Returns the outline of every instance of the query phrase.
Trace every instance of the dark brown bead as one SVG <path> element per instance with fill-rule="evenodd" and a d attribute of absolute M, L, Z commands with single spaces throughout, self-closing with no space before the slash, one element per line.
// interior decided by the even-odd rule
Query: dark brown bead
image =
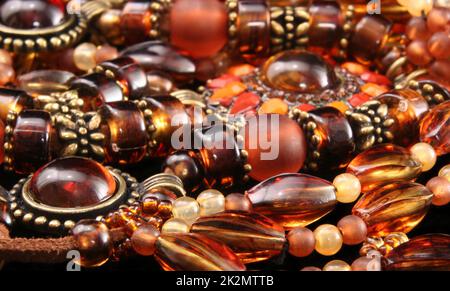
<path fill-rule="evenodd" d="M 194 151 L 179 150 L 173 153 L 167 157 L 162 166 L 162 172 L 167 173 L 173 174 L 181 179 L 184 187 L 188 192 L 197 190 L 202 184 L 203 176 L 203 169 L 197 155 Z"/>
<path fill-rule="evenodd" d="M 8 112 L 11 111 L 18 113 L 25 109 L 29 108 L 33 108 L 33 100 L 31 96 L 27 95 L 24 91 L 4 88 L 0 88 L 0 119 L 5 123 Z"/>
<path fill-rule="evenodd" d="M 314 46 L 326 47 L 331 48 L 340 38 L 342 34 L 343 16 L 339 4 L 334 1 L 314 1 L 314 3 L 310 6 L 309 11 L 312 20 L 308 31 L 310 44 Z"/>

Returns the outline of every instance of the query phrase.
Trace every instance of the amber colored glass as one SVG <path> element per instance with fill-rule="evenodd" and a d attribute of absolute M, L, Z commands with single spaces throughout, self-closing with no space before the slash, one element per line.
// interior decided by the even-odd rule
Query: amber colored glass
<path fill-rule="evenodd" d="M 369 63 L 373 59 L 374 59 L 384 46 L 390 34 L 392 23 L 381 15 L 366 15 L 358 22 L 350 40 L 349 47 L 351 54 L 359 61 L 363 63 Z"/>
<path fill-rule="evenodd" d="M 366 239 L 367 233 L 367 227 L 364 221 L 360 217 L 353 215 L 348 215 L 339 220 L 337 226 L 342 234 L 343 239 L 343 243 L 347 245 L 356 245 L 362 243 Z"/>
<path fill-rule="evenodd" d="M 3 88 L 0 88 L 0 118 L 5 124 L 7 115 L 10 110 L 18 113 L 25 109 L 29 108 L 33 108 L 33 99 L 23 91 L 19 90 Z"/>
<path fill-rule="evenodd" d="M 145 256 L 149 256 L 154 254 L 156 241 L 160 234 L 159 230 L 154 227 L 155 226 L 149 225 L 143 225 L 138 227 L 131 237 L 131 243 L 134 250 L 139 254 Z"/>
<path fill-rule="evenodd" d="M 273 219 L 276 222 L 282 225 L 287 229 L 291 229 L 295 227 L 308 225 L 322 217 L 331 211 L 337 203 L 335 189 L 333 185 L 327 181 L 319 178 L 303 174 L 284 174 L 268 179 L 249 190 L 246 194 L 253 204 L 254 211 Z"/>
<path fill-rule="evenodd" d="M 133 163 L 138 162 L 144 157 L 147 146 L 147 134 L 143 115 L 134 102 L 127 101 L 104 104 L 100 109 L 102 117 L 108 125 L 109 131 L 109 139 L 107 143 L 107 160 L 111 162 L 122 163 Z"/>
<path fill-rule="evenodd" d="M 432 146 L 438 155 L 444 155 L 450 153 L 450 101 L 446 101 L 433 108 L 424 116 L 420 122 L 420 140 L 429 144 Z"/>
<path fill-rule="evenodd" d="M 108 170 L 98 163 L 90 159 L 78 157 L 69 157 L 55 160 L 39 169 L 33 176 L 30 183 L 30 190 L 35 200 L 40 203 L 51 206 L 67 208 L 72 207 L 77 207 L 92 206 L 108 199 L 116 192 L 116 181 Z"/>
<path fill-rule="evenodd" d="M 326 47 L 331 48 L 338 41 L 342 34 L 343 18 L 343 14 L 341 11 L 339 4 L 333 1 L 315 1 L 309 8 L 309 12 L 311 16 L 311 24 L 308 32 L 310 44 L 314 46 Z"/>
<path fill-rule="evenodd" d="M 232 194 L 228 194 L 225 198 L 225 210 L 230 211 L 238 211 L 251 212 L 252 210 L 252 205 L 250 200 L 245 195 L 238 193 L 230 193 Z"/>
<path fill-rule="evenodd" d="M 11 226 L 13 221 L 9 211 L 8 200 L 9 193 L 0 185 L 0 224 L 3 224 L 7 226 Z"/>
<path fill-rule="evenodd" d="M 383 266 L 383 270 L 410 271 L 450 271 L 450 236 L 445 234 L 427 234 L 412 238 L 407 242 L 402 244 L 389 253 L 385 258 Z"/>
<path fill-rule="evenodd" d="M 199 218 L 191 227 L 191 232 L 203 234 L 230 247 L 244 263 L 248 263 L 260 261 L 268 259 L 279 254 L 282 250 L 286 241 L 283 227 L 266 217 L 256 213 L 232 212 L 225 212 L 214 215 Z"/>
<path fill-rule="evenodd" d="M 382 184 L 401 181 L 410 181 L 416 179 L 421 172 L 421 165 L 411 157 L 410 152 L 401 147 L 390 144 L 381 144 L 373 147 L 361 153 L 352 160 L 348 166 L 347 171 L 357 177 L 361 183 L 363 193 L 369 191 Z"/>
<path fill-rule="evenodd" d="M 181 179 L 183 183 L 183 186 L 188 192 L 197 190 L 202 184 L 203 178 L 203 168 L 197 155 L 194 151 L 189 151 L 181 150 L 173 153 L 169 155 L 163 163 L 162 168 L 162 172 L 167 173 L 173 174 Z"/>
<path fill-rule="evenodd" d="M 13 166 L 16 171 L 20 173 L 29 173 L 34 171 L 44 164 L 51 160 L 51 128 L 52 130 L 50 114 L 48 112 L 40 110 L 28 110 L 28 109 L 21 112 L 18 117 L 13 132 L 13 148 L 11 153 L 13 158 Z"/>
<path fill-rule="evenodd" d="M 237 39 L 238 38 L 239 51 L 241 55 L 248 59 L 252 59 L 266 55 L 270 46 L 270 15 L 267 1 L 263 0 L 246 0 L 238 2 Z"/>
<path fill-rule="evenodd" d="M 47 95 L 58 92 L 63 92 L 69 89 L 69 84 L 76 76 L 72 73 L 67 71 L 57 70 L 36 70 L 18 77 L 18 87 L 25 91 L 32 96 Z"/>
<path fill-rule="evenodd" d="M 328 167 L 331 165 L 342 167 L 346 166 L 355 149 L 354 137 L 352 129 L 346 117 L 337 109 L 333 107 L 324 107 L 312 110 L 308 112 L 311 118 L 317 125 L 313 133 L 321 137 L 321 141 L 317 146 L 317 148 L 320 153 L 319 166 Z"/>
<path fill-rule="evenodd" d="M 100 266 L 107 262 L 109 258 L 112 255 L 113 247 L 112 241 L 107 226 L 101 222 L 94 220 L 82 220 L 76 224 L 72 230 L 73 237 L 77 243 L 78 248 L 77 249 L 80 253 L 81 257 L 77 261 L 78 264 L 84 267 L 95 267 Z"/>
<path fill-rule="evenodd" d="M 4 160 L 4 143 L 5 131 L 5 127 L 3 121 L 2 122 L 0 118 L 0 165 L 3 164 Z"/>
<path fill-rule="evenodd" d="M 433 195 L 426 187 L 420 184 L 409 182 L 395 182 L 377 188 L 363 195 L 355 205 L 352 212 L 363 219 L 366 223 L 369 235 L 376 236 L 385 236 L 392 232 L 402 232 L 407 233 L 413 229 L 425 216 L 431 204 Z"/>
<path fill-rule="evenodd" d="M 127 2 L 123 8 L 120 18 L 120 26 L 122 34 L 125 38 L 126 44 L 133 44 L 138 43 L 144 41 L 149 37 L 149 33 L 151 28 L 151 13 L 150 9 L 151 3 L 149 2 Z"/>
<path fill-rule="evenodd" d="M 190 234 L 178 233 L 163 233 L 157 240 L 155 257 L 165 271 L 245 271 L 245 267 L 237 256 L 230 248 L 221 243 L 219 243 L 205 235 L 189 233 Z"/>
<path fill-rule="evenodd" d="M 289 253 L 294 256 L 299 257 L 305 257 L 309 255 L 314 251 L 315 247 L 315 238 L 313 232 L 307 228 L 302 227 L 298 227 L 291 230 L 286 236 L 289 243 Z"/>

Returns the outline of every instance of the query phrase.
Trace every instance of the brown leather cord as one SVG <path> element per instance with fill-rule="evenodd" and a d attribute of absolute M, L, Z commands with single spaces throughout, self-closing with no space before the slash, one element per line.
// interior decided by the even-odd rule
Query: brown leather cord
<path fill-rule="evenodd" d="M 9 238 L 8 231 L 6 227 L 0 224 L 0 260 L 25 263 L 60 263 L 68 261 L 67 254 L 70 250 L 77 250 L 78 248 L 77 242 L 73 236 L 68 236 L 60 238 L 49 238 L 45 239 L 37 238 L 33 238 L 29 239 L 25 238 Z M 113 242 L 119 242 L 126 239 L 126 234 L 122 228 L 110 230 L 111 238 Z"/>

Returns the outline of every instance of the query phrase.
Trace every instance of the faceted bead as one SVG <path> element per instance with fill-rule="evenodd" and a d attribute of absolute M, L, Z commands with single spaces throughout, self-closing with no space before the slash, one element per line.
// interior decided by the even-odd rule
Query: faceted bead
<path fill-rule="evenodd" d="M 272 57 L 266 61 L 262 69 L 262 80 L 268 85 L 273 88 L 290 92 L 305 93 L 317 93 L 325 91 L 327 89 L 333 89 L 338 86 L 339 80 L 331 67 L 320 57 L 314 54 L 298 50 L 289 50 L 291 51 L 282 52 Z"/>
<path fill-rule="evenodd" d="M 385 257 L 383 268 L 384 270 L 409 271 L 450 271 L 450 236 L 445 234 L 427 234 L 425 235 L 417 236 L 407 242 L 402 244 L 396 248 Z"/>
<path fill-rule="evenodd" d="M 432 202 L 434 206 L 443 206 L 449 203 L 450 203 L 450 181 L 442 177 L 434 177 L 427 182 L 426 187 L 434 194 Z"/>
<path fill-rule="evenodd" d="M 246 269 L 238 257 L 233 252 L 230 248 L 221 243 L 219 243 L 205 235 L 192 233 L 188 234 L 174 233 L 176 234 L 164 233 L 158 238 L 156 245 L 156 250 L 155 257 L 165 271 L 243 271 Z"/>
<path fill-rule="evenodd" d="M 450 164 L 445 166 L 439 171 L 438 177 L 442 177 L 446 179 L 450 182 Z"/>
<path fill-rule="evenodd" d="M 341 249 L 343 241 L 342 235 L 337 227 L 329 224 L 323 224 L 318 227 L 314 230 L 315 246 L 315 250 L 319 253 L 326 256 L 330 256 L 335 254 Z"/>
<path fill-rule="evenodd" d="M 336 196 L 338 201 L 342 203 L 351 203 L 357 200 L 361 192 L 361 185 L 358 179 L 353 174 L 344 173 L 334 177 L 333 184 L 336 188 Z"/>
<path fill-rule="evenodd" d="M 225 198 L 223 194 L 219 191 L 214 189 L 209 189 L 202 192 L 198 195 L 196 199 L 200 206 L 200 216 L 204 216 L 213 215 L 225 211 Z"/>
<path fill-rule="evenodd" d="M 183 219 L 176 218 L 172 218 L 168 220 L 163 224 L 161 232 L 164 233 L 189 233 L 190 229 L 190 225 L 186 223 Z"/>
<path fill-rule="evenodd" d="M 36 70 L 18 77 L 18 87 L 33 96 L 44 95 L 50 95 L 51 93 L 62 92 L 69 90 L 70 82 L 75 79 L 75 75 L 72 73 L 67 71 L 53 70 Z"/>
<path fill-rule="evenodd" d="M 92 69 L 96 66 L 96 63 L 95 56 L 97 48 L 94 44 L 86 42 L 79 45 L 75 48 L 73 58 L 74 56 L 74 62 L 78 69 L 85 71 Z"/>
<path fill-rule="evenodd" d="M 340 6 L 337 2 L 316 1 L 308 8 L 312 19 L 308 33 L 309 35 L 311 45 L 330 48 L 339 40 L 339 36 L 342 34 L 343 18 L 343 14 L 341 11 Z"/>
<path fill-rule="evenodd" d="M 247 196 L 252 202 L 254 211 L 267 216 L 288 229 L 300 226 L 305 226 L 319 219 L 331 211 L 337 202 L 334 186 L 329 182 L 316 177 L 302 174 L 283 174 L 271 178 L 255 186 L 247 192 Z"/>
<path fill-rule="evenodd" d="M 231 212 L 226 212 L 211 216 L 201 217 L 192 225 L 191 232 L 203 234 L 231 248 L 244 263 L 248 263 L 261 261 L 280 254 L 286 241 L 284 229 L 271 220 L 257 213 Z"/>
<path fill-rule="evenodd" d="M 450 152 L 450 101 L 446 101 L 433 108 L 421 119 L 420 124 L 420 141 L 430 144 L 438 155 L 444 155 Z"/>
<path fill-rule="evenodd" d="M 415 179 L 421 172 L 421 164 L 414 160 L 407 150 L 401 147 L 389 144 L 385 144 L 375 146 L 361 153 L 351 161 L 346 171 L 356 176 L 361 184 L 363 193 L 372 190 L 380 184 L 401 181 L 410 181 Z"/>
<path fill-rule="evenodd" d="M 197 158 L 195 153 L 192 151 L 179 150 L 169 155 L 163 163 L 162 168 L 162 172 L 172 174 L 176 176 L 182 180 L 184 188 L 189 192 L 194 191 L 202 184 L 203 174 L 203 168 L 200 163 L 199 159 Z"/>
<path fill-rule="evenodd" d="M 256 109 L 256 107 L 260 104 L 261 100 L 259 96 L 251 92 L 244 92 L 237 97 L 232 106 L 230 110 L 230 114 L 242 114 L 251 110 Z"/>
<path fill-rule="evenodd" d="M 175 218 L 183 219 L 186 223 L 191 224 L 200 216 L 200 206 L 198 202 L 194 199 L 190 197 L 181 197 L 174 201 L 173 205 L 173 209 L 172 211 Z"/>
<path fill-rule="evenodd" d="M 329 262 L 324 266 L 323 271 L 350 271 L 352 270 L 350 266 L 345 262 L 341 260 L 333 260 Z"/>
<path fill-rule="evenodd" d="M 402 232 L 407 233 L 413 229 L 425 216 L 431 203 L 433 195 L 425 186 L 416 183 L 408 182 L 393 182 L 395 183 L 385 184 L 363 195 L 353 208 L 353 214 L 362 218 L 365 222 L 367 226 L 369 235 L 376 236 L 384 236 L 392 232 Z"/>
<path fill-rule="evenodd" d="M 14 111 L 12 112 L 18 113 L 27 108 L 33 108 L 33 98 L 25 93 L 24 91 L 4 88 L 0 88 L 0 118 L 5 124 L 7 115 L 8 115 L 9 111 Z"/>
<path fill-rule="evenodd" d="M 13 67 L 9 65 L 0 63 L 0 85 L 5 85 L 14 81 L 15 77 L 15 72 Z"/>
<path fill-rule="evenodd" d="M 225 199 L 225 210 L 228 211 L 238 211 L 251 212 L 252 210 L 252 204 L 250 200 L 244 195 L 239 193 L 232 193 L 228 195 L 227 195 Z"/>
<path fill-rule="evenodd" d="M 337 226 L 342 233 L 343 239 L 344 244 L 349 245 L 356 245 L 362 243 L 366 239 L 367 233 L 367 227 L 364 221 L 360 217 L 352 215 L 348 215 L 339 220 Z"/>
<path fill-rule="evenodd" d="M 120 27 L 123 34 L 125 38 L 126 44 L 132 44 L 139 43 L 144 41 L 148 38 L 151 27 L 151 14 L 150 10 L 151 2 L 127 2 L 124 6 L 120 18 Z"/>
<path fill-rule="evenodd" d="M 306 228 L 302 227 L 298 227 L 293 229 L 288 233 L 286 237 L 289 243 L 289 253 L 294 256 L 299 257 L 305 257 L 309 255 L 314 251 L 315 247 L 315 240 L 314 235 L 312 231 Z"/>
<path fill-rule="evenodd" d="M 289 107 L 288 109 L 288 104 L 281 99 L 277 98 L 271 98 L 266 101 L 262 104 L 258 110 L 258 114 L 277 114 L 284 115 L 288 113 Z"/>
<path fill-rule="evenodd" d="M 413 158 L 421 164 L 422 171 L 424 172 L 429 170 L 433 168 L 436 163 L 437 159 L 437 156 L 435 151 L 432 146 L 426 143 L 418 143 L 413 145 L 410 149 L 411 154 Z"/>
<path fill-rule="evenodd" d="M 252 169 L 249 176 L 258 181 L 262 181 L 277 174 L 298 172 L 303 166 L 306 156 L 307 147 L 305 137 L 302 129 L 296 122 L 284 115 L 279 115 L 271 114 L 269 115 L 259 115 L 253 118 L 249 118 L 244 130 L 244 135 L 245 141 L 244 148 L 248 153 L 248 157 L 247 162 L 251 165 Z"/>
<path fill-rule="evenodd" d="M 154 227 L 155 226 L 149 225 L 142 225 L 135 231 L 131 237 L 131 243 L 134 250 L 139 254 L 143 256 L 150 256 L 154 254 L 156 247 L 155 248 L 156 241 L 160 234 L 159 230 Z"/>
<path fill-rule="evenodd" d="M 90 159 L 75 157 L 68 157 L 55 160 L 41 168 L 33 175 L 30 184 L 30 189 L 34 199 L 40 203 L 51 206 L 68 208 L 71 207 L 77 207 L 92 206 L 104 201 L 112 197 L 116 190 L 116 181 L 108 170 L 98 163 Z"/>
<path fill-rule="evenodd" d="M 212 57 L 224 47 L 227 41 L 227 26 L 228 20 L 226 7 L 223 3 L 217 0 L 211 0 L 207 1 L 199 0 L 177 0 L 170 9 L 170 43 L 181 50 L 186 52 L 196 58 L 203 58 Z"/>

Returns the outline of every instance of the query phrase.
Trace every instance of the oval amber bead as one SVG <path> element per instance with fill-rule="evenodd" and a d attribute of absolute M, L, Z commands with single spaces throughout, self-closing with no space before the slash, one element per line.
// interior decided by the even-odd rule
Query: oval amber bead
<path fill-rule="evenodd" d="M 450 271 L 450 236 L 445 234 L 428 234 L 426 235 L 418 236 L 397 247 L 386 256 L 383 264 L 384 270 L 415 271 Z"/>
<path fill-rule="evenodd" d="M 248 191 L 247 195 L 253 204 L 254 211 L 267 216 L 288 229 L 300 226 L 306 226 L 322 217 L 331 211 L 337 202 L 335 189 L 333 185 L 327 181 L 319 178 L 303 174 L 284 174 L 272 177 L 260 183 Z"/>
<path fill-rule="evenodd" d="M 283 228 L 270 219 L 262 215 L 256 213 L 234 212 L 226 212 L 210 216 L 200 218 L 192 225 L 191 232 L 204 234 L 230 247 L 241 259 L 245 263 L 261 261 L 280 254 L 286 242 L 285 234 Z"/>
<path fill-rule="evenodd" d="M 206 236 L 200 234 L 164 233 L 157 239 L 156 246 L 156 258 L 164 270 L 169 271 L 242 271 L 246 269 L 240 260 L 232 250 L 226 246 Z"/>
<path fill-rule="evenodd" d="M 352 211 L 354 215 L 361 217 L 366 223 L 369 235 L 376 236 L 385 236 L 390 233 L 395 232 L 402 232 L 406 233 L 412 230 L 425 216 L 431 204 L 433 195 L 426 187 L 420 184 L 409 182 L 396 182 L 379 187 L 374 190 L 363 195 L 355 205 Z"/>
<path fill-rule="evenodd" d="M 420 123 L 420 140 L 429 144 L 432 145 L 438 155 L 444 155 L 450 153 L 450 101 L 447 101 L 435 107 L 426 114 L 423 118 Z"/>
<path fill-rule="evenodd" d="M 410 181 L 415 179 L 421 172 L 421 164 L 414 160 L 408 151 L 401 147 L 390 144 L 384 144 L 375 146 L 361 153 L 352 160 L 348 166 L 347 172 L 356 176 L 359 180 L 361 184 L 361 188 L 363 193 L 371 190 L 381 184 L 400 181 Z"/>

